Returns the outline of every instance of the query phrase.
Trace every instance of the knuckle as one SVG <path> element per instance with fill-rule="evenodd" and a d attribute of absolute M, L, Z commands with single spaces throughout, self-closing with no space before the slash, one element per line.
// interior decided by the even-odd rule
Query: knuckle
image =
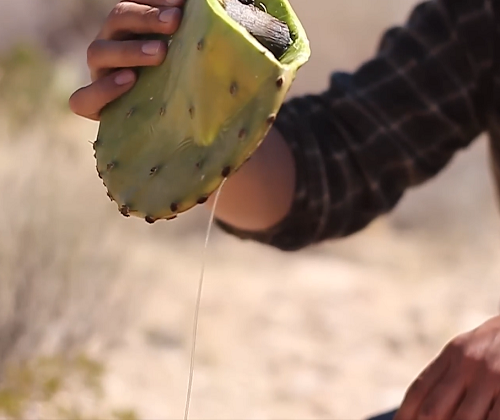
<path fill-rule="evenodd" d="M 160 13 L 160 9 L 155 7 L 149 7 L 143 12 L 143 16 L 150 19 L 154 19 L 156 20 Z"/>
<path fill-rule="evenodd" d="M 141 16 L 144 21 L 144 25 L 152 30 L 162 32 L 162 24 L 159 18 L 162 9 L 154 7 L 149 7 L 143 11 Z"/>
<path fill-rule="evenodd" d="M 465 334 L 461 334 L 451 340 L 448 344 L 448 347 L 453 350 L 460 349 L 462 349 L 465 345 L 466 340 L 466 336 Z"/>
<path fill-rule="evenodd" d="M 476 366 L 476 368 L 480 365 L 484 366 L 485 368 L 489 366 L 487 366 L 487 362 L 482 351 L 482 349 L 468 348 L 464 348 L 463 351 L 463 361 L 466 366 L 470 366 L 471 365 Z"/>
<path fill-rule="evenodd" d="M 108 19 L 109 21 L 113 21 L 122 16 L 130 11 L 130 3 L 128 2 L 121 2 L 117 4 L 116 4 L 109 13 L 108 15 Z"/>
<path fill-rule="evenodd" d="M 481 367 L 488 368 L 487 348 L 482 341 L 483 340 L 471 339 L 471 335 L 465 334 L 452 340 L 451 345 L 453 359 L 465 368 L 469 367 L 473 367 L 477 368 Z"/>
<path fill-rule="evenodd" d="M 406 398 L 409 399 L 415 398 L 420 396 L 423 392 L 424 388 L 423 387 L 423 382 L 421 378 L 419 378 L 413 382 L 408 388 L 406 394 Z"/>
<path fill-rule="evenodd" d="M 109 13 L 106 21 L 106 25 L 110 28 L 115 28 L 120 26 L 120 22 L 133 11 L 132 7 L 132 3 L 128 2 L 121 2 L 116 5 Z"/>
<path fill-rule="evenodd" d="M 108 16 L 107 23 L 108 26 L 113 29 L 131 25 L 140 31 L 153 30 L 153 31 L 157 30 L 160 22 L 158 18 L 160 13 L 160 9 L 156 7 L 144 4 L 125 2 L 117 4 L 111 11 Z"/>
<path fill-rule="evenodd" d="M 469 335 L 468 333 L 464 333 L 452 339 L 447 345 L 445 349 L 445 351 L 454 355 L 458 354 L 463 355 L 466 351 L 469 341 Z"/>

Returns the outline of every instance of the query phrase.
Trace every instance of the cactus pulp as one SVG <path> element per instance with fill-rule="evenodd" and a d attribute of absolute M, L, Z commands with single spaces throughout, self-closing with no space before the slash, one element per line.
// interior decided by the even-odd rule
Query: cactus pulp
<path fill-rule="evenodd" d="M 206 201 L 209 195 L 216 190 L 224 179 L 240 168 L 258 147 L 272 125 L 299 68 L 309 60 L 310 50 L 306 34 L 287 0 L 260 0 L 269 14 L 287 22 L 293 42 L 279 61 L 245 29 L 227 15 L 222 0 L 186 0 L 180 29 L 171 37 L 163 38 L 170 43 L 167 57 L 161 66 L 138 69 L 139 77 L 134 87 L 103 110 L 97 138 L 94 147 L 98 173 L 108 191 L 108 196 L 115 202 L 123 215 L 140 217 L 151 223 L 161 219 L 172 219 L 178 214 Z"/>

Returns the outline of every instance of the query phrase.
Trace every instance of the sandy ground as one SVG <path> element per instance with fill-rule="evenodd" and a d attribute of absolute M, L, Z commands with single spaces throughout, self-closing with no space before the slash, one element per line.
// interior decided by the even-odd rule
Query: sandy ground
<path fill-rule="evenodd" d="M 395 212 L 351 238 L 287 254 L 253 243 L 240 241 L 215 230 L 208 251 L 191 411 L 191 419 L 360 419 L 398 404 L 412 379 L 454 335 L 474 327 L 499 311 L 500 241 L 498 233 L 500 225 L 487 160 L 486 139 L 479 139 L 472 148 L 462 154 L 436 179 L 408 193 Z M 14 221 L 19 203 L 45 206 L 67 232 L 78 227 L 83 249 L 93 251 L 69 270 L 81 273 L 74 297 L 83 296 L 79 311 L 70 312 L 67 322 L 85 322 L 86 310 L 106 324 L 106 308 L 91 313 L 92 301 L 100 302 L 98 282 L 111 282 L 129 304 L 132 321 L 113 320 L 110 325 L 118 337 L 105 353 L 107 404 L 136 407 L 141 419 L 182 419 L 189 366 L 192 320 L 206 224 L 209 215 L 200 208 L 169 224 L 145 225 L 142 221 L 122 219 L 108 200 L 95 173 L 89 141 L 94 139 L 97 125 L 70 116 L 57 130 L 61 139 L 48 151 L 26 139 L 26 146 L 8 143 L 1 144 L 4 179 L 16 169 L 14 163 L 28 155 L 34 158 L 33 169 L 18 182 L 18 193 L 5 208 L 4 220 Z M 314 56 L 300 73 L 291 95 L 322 90 L 326 86 L 328 72 L 334 69 L 350 70 L 374 50 L 381 30 L 391 23 L 401 23 L 413 1 L 389 0 L 344 2 L 328 0 L 292 1 L 310 36 Z M 98 257 L 117 269 L 102 272 Z M 48 184 L 60 197 L 55 206 Z M 73 51 L 81 65 L 83 50 Z M 50 132 L 36 135 L 46 139 Z"/>
<path fill-rule="evenodd" d="M 477 217 L 479 221 L 464 229 L 458 228 L 446 232 L 446 221 L 455 210 L 452 204 L 440 214 L 422 209 L 417 223 L 404 214 L 427 198 L 423 192 L 411 195 L 390 220 L 381 222 L 354 238 L 334 244 L 329 244 L 298 254 L 284 254 L 253 244 L 240 242 L 220 234 L 214 235 L 210 246 L 201 318 L 191 418 L 356 419 L 397 404 L 411 380 L 452 336 L 475 326 L 497 312 L 499 301 L 499 276 L 497 223 L 480 211 L 471 211 L 467 217 Z M 110 357 L 109 391 L 116 402 L 127 395 L 139 404 L 144 418 L 180 418 L 187 374 L 189 335 L 203 237 L 202 232 L 184 243 L 165 241 L 161 247 L 143 244 L 135 256 L 142 267 L 161 261 L 149 300 L 144 300 L 138 313 L 137 326 Z M 453 175 L 461 179 L 467 166 L 464 160 L 428 189 L 427 194 L 448 191 Z M 467 157 L 483 152 L 480 146 Z M 490 227 L 483 230 L 481 226 L 487 219 Z"/>

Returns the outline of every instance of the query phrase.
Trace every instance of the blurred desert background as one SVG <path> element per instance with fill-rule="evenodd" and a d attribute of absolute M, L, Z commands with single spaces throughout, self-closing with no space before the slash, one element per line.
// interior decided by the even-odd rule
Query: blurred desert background
<path fill-rule="evenodd" d="M 115 0 L 0 0 L 0 419 L 63 419 L 170 420 L 183 418 L 188 373 L 193 315 L 208 213 L 201 207 L 170 223 L 148 225 L 140 220 L 122 218 L 108 198 L 95 172 L 92 147 L 98 125 L 70 114 L 66 102 L 73 90 L 88 82 L 85 51 Z M 345 240 L 327 243 L 295 253 L 284 253 L 257 244 L 238 240 L 215 229 L 209 245 L 200 320 L 191 411 L 191 419 L 362 419 L 398 405 L 409 383 L 454 335 L 476 326 L 500 311 L 500 217 L 497 212 L 485 138 L 479 138 L 470 149 L 463 152 L 436 179 L 408 193 L 392 214 L 373 223 L 368 229 Z M 374 52 L 384 28 L 404 22 L 415 0 L 291 0 L 309 35 L 313 54 L 309 63 L 300 72 L 290 95 L 324 90 L 331 70 L 352 70 Z"/>

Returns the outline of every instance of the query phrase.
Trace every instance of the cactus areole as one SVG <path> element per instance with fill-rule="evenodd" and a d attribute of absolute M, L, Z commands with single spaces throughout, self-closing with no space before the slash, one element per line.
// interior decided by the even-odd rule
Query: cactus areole
<path fill-rule="evenodd" d="M 165 40 L 170 43 L 167 57 L 161 66 L 138 69 L 139 75 L 136 85 L 128 92 L 103 110 L 97 138 L 94 145 L 98 173 L 108 191 L 109 198 L 115 202 L 123 215 L 140 217 L 151 223 L 161 219 L 170 219 L 198 204 L 202 203 L 253 154 L 271 127 L 299 68 L 308 61 L 310 53 L 309 44 L 304 30 L 287 0 L 259 0 L 269 14 L 287 23 L 292 41 L 283 55 L 278 59 L 244 28 L 226 13 L 223 0 L 186 0 L 182 22 L 177 32 Z"/>

